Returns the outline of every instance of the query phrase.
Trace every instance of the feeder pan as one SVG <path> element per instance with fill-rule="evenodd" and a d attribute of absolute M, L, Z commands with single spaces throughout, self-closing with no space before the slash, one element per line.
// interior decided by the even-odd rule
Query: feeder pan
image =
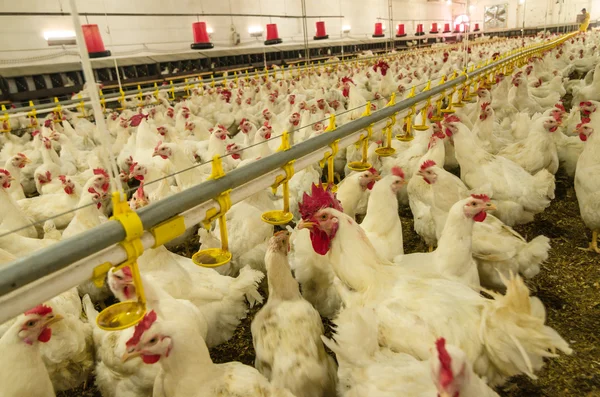
<path fill-rule="evenodd" d="M 446 114 L 450 114 L 455 113 L 455 110 L 453 109 L 441 109 L 441 112 Z M 456 106 L 456 104 L 453 104 L 453 106 Z"/>
<path fill-rule="evenodd" d="M 405 32 L 404 24 L 399 24 L 397 28 L 396 38 L 397 37 L 405 37 L 407 34 Z"/>
<path fill-rule="evenodd" d="M 444 33 L 451 33 L 450 26 L 450 24 L 449 23 L 445 23 L 444 28 L 443 34 Z"/>
<path fill-rule="evenodd" d="M 194 43 L 190 45 L 191 49 L 199 50 L 204 49 L 210 49 L 215 47 L 210 41 L 209 34 L 208 36 L 206 24 L 205 22 L 196 22 L 192 24 L 192 26 L 194 39 Z"/>
<path fill-rule="evenodd" d="M 348 168 L 354 171 L 359 171 L 357 172 L 365 171 L 371 168 L 372 166 L 370 163 L 366 162 L 359 161 L 355 161 L 347 164 Z"/>
<path fill-rule="evenodd" d="M 375 38 L 385 37 L 385 35 L 383 32 L 383 30 L 382 23 L 378 22 L 376 23 L 375 24 L 375 30 L 373 35 L 371 36 Z"/>
<path fill-rule="evenodd" d="M 392 147 L 381 147 L 377 149 L 376 148 L 375 152 L 378 156 L 383 157 L 388 157 L 394 154 L 395 154 L 396 150 Z"/>
<path fill-rule="evenodd" d="M 334 193 L 337 192 L 338 188 L 334 183 L 331 183 L 331 189 L 330 191 Z M 327 190 L 330 185 L 329 182 L 326 182 L 322 184 L 324 190 Z"/>
<path fill-rule="evenodd" d="M 192 256 L 192 260 L 196 265 L 204 267 L 212 268 L 222 266 L 230 262 L 232 258 L 231 252 L 224 250 L 220 248 L 209 248 L 197 252 Z"/>
<path fill-rule="evenodd" d="M 414 136 L 410 135 L 396 135 L 396 139 L 399 141 L 404 142 L 408 142 L 413 140 L 414 138 Z"/>
<path fill-rule="evenodd" d="M 430 34 L 435 34 L 439 33 L 437 25 L 437 23 L 432 23 L 431 30 L 430 29 Z"/>
<path fill-rule="evenodd" d="M 433 122 L 439 122 L 443 120 L 443 117 L 441 116 L 432 116 L 430 120 Z"/>
<path fill-rule="evenodd" d="M 329 37 L 326 33 L 325 24 L 326 23 L 322 21 L 318 21 L 317 23 L 316 21 L 316 35 L 314 36 L 314 40 L 319 40 L 328 39 Z"/>
<path fill-rule="evenodd" d="M 429 126 L 425 125 L 413 125 L 413 129 L 417 130 L 418 131 L 425 131 L 429 129 Z"/>
<path fill-rule="evenodd" d="M 98 314 L 96 321 L 99 328 L 108 331 L 116 331 L 125 329 L 135 325 L 143 319 L 146 313 L 146 309 L 145 305 L 136 301 L 125 301 L 110 306 Z"/>
<path fill-rule="evenodd" d="M 465 106 L 464 103 L 460 102 L 462 103 L 455 103 L 454 102 L 453 107 L 456 107 L 461 108 Z"/>
<path fill-rule="evenodd" d="M 286 212 L 282 210 L 274 210 L 272 211 L 265 212 L 261 215 L 261 219 L 265 222 L 274 225 L 282 225 L 287 224 L 293 220 L 293 214 L 290 212 Z"/>
<path fill-rule="evenodd" d="M 424 35 L 423 29 L 423 25 L 422 24 L 418 24 L 417 27 L 416 31 L 415 36 L 420 36 Z"/>
<path fill-rule="evenodd" d="M 104 57 L 111 56 L 111 52 L 105 49 L 101 35 L 97 24 L 85 24 L 87 25 L 82 25 L 82 29 L 86 45 L 88 52 L 90 58 L 99 58 Z"/>
<path fill-rule="evenodd" d="M 282 39 L 278 37 L 278 32 L 277 25 L 275 24 L 268 24 L 266 25 L 267 31 L 267 40 L 263 42 L 266 45 L 271 45 L 278 44 L 282 43 Z"/>

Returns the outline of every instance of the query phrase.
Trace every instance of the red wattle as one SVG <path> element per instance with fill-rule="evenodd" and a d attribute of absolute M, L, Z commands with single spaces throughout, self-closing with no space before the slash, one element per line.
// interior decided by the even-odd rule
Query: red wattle
<path fill-rule="evenodd" d="M 141 355 L 142 361 L 146 364 L 153 364 L 157 363 L 160 359 L 162 357 L 159 355 Z"/>
<path fill-rule="evenodd" d="M 581 141 L 585 141 L 583 142 L 587 141 L 587 136 L 585 134 L 581 133 L 579 135 Z"/>
<path fill-rule="evenodd" d="M 372 190 L 373 187 L 375 183 L 375 181 L 372 181 L 367 184 L 367 188 L 368 190 Z"/>
<path fill-rule="evenodd" d="M 49 341 L 51 339 L 52 331 L 50 328 L 44 328 L 44 329 L 40 334 L 38 337 L 38 341 L 45 343 Z"/>
<path fill-rule="evenodd" d="M 474 221 L 479 222 L 483 222 L 486 218 L 487 214 L 485 211 L 481 211 L 473 217 Z"/>
<path fill-rule="evenodd" d="M 325 232 L 318 230 L 313 229 L 310 233 L 310 236 L 313 248 L 316 253 L 320 255 L 326 255 L 330 248 L 330 239 Z"/>
<path fill-rule="evenodd" d="M 445 132 L 447 137 L 452 137 L 453 134 L 449 128 L 448 129 L 447 127 Z"/>
<path fill-rule="evenodd" d="M 271 133 L 267 133 L 266 135 L 265 133 L 265 139 L 270 139 L 271 137 Z"/>

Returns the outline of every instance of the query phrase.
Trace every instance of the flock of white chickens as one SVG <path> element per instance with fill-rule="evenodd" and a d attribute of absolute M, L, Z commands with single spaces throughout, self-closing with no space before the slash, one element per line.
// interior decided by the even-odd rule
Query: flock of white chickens
<path fill-rule="evenodd" d="M 380 131 L 374 133 L 368 149 L 369 171 L 351 172 L 346 163 L 361 160 L 361 151 L 353 146 L 339 151 L 334 162 L 337 175 L 345 175 L 335 194 L 319 185 L 323 170 L 316 164 L 296 173 L 290 182 L 291 208 L 298 226 L 279 231 L 259 218 L 263 212 L 281 208 L 281 192 L 262 191 L 233 206 L 227 214 L 231 263 L 216 269 L 203 268 L 162 246 L 145 252 L 138 260 L 149 311 L 139 325 L 120 331 L 104 331 L 96 325 L 97 310 L 112 293 L 119 301 L 136 300 L 136 288 L 130 267 L 109 271 L 104 288 L 86 282 L 0 326 L 0 397 L 45 397 L 82 386 L 92 375 L 102 397 L 286 396 L 309 397 L 343 396 L 352 397 L 399 396 L 496 397 L 494 388 L 518 373 L 535 378 L 545 358 L 572 352 L 566 341 L 545 323 L 545 308 L 540 300 L 531 296 L 521 277 L 534 278 L 549 255 L 549 239 L 541 235 L 528 241 L 510 226 L 531 222 L 554 199 L 555 174 L 560 167 L 573 178 L 583 221 L 592 232 L 590 249 L 600 253 L 596 240 L 600 227 L 600 138 L 593 132 L 600 127 L 600 92 L 599 33 L 586 33 L 575 36 L 508 75 L 496 74 L 494 86 L 480 85 L 475 103 L 467 103 L 440 122 L 428 121 L 429 130 L 416 132 L 413 142 L 394 141 L 395 156 L 379 158 L 374 150 L 382 144 Z M 213 156 L 220 155 L 227 171 L 270 155 L 278 148 L 282 131 L 290 131 L 294 144 L 324 133 L 330 114 L 336 114 L 337 126 L 359 118 L 369 100 L 374 110 L 385 105 L 393 92 L 403 99 L 414 85 L 422 89 L 426 82 L 462 69 L 463 53 L 439 47 L 439 51 L 390 57 L 373 62 L 349 62 L 299 72 L 277 69 L 269 76 L 229 81 L 225 87 L 203 87 L 175 104 L 160 95 L 158 104 L 150 105 L 152 98 L 128 104 L 139 109 L 111 113 L 108 118 L 110 147 L 101 146 L 103 132 L 74 112 L 53 113 L 22 137 L 5 133 L 0 140 L 0 265 L 106 222 L 109 214 L 107 156 L 116 156 L 122 182 L 131 186 L 130 204 L 134 210 L 207 180 Z M 237 362 L 213 364 L 208 348 L 227 342 L 253 305 L 262 302 L 268 296 L 250 326 L 256 355 L 255 369 Z M 523 45 L 546 40 L 539 37 L 470 44 L 469 63 L 476 64 Z M 399 207 L 409 205 L 414 216 L 414 229 L 432 249 L 427 253 L 404 254 Z M 211 230 L 199 229 L 202 248 L 220 247 L 218 224 Z M 321 315 L 335 323 L 334 339 L 325 338 Z M 574 105 L 568 113 L 559 99 L 572 93 Z M 568 80 L 573 71 L 585 76 L 584 80 Z M 460 178 L 449 172 L 460 167 Z M 399 122 L 392 132 L 403 133 Z M 431 119 L 433 108 L 423 110 Z"/>

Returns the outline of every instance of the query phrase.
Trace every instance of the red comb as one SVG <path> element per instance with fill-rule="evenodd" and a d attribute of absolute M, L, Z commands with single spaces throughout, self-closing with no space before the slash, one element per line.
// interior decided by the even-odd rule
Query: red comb
<path fill-rule="evenodd" d="M 486 110 L 487 108 L 490 104 L 489 102 L 484 102 L 483 104 L 482 102 L 481 108 L 482 110 Z"/>
<path fill-rule="evenodd" d="M 158 141 L 157 145 L 155 146 L 154 151 L 158 151 L 156 150 L 158 149 L 161 144 L 162 146 L 162 141 Z"/>
<path fill-rule="evenodd" d="M 313 183 L 311 190 L 311 196 L 304 192 L 302 201 L 299 205 L 299 209 L 302 219 L 307 220 L 311 218 L 313 214 L 314 214 L 323 208 L 333 208 L 340 211 L 343 211 L 341 204 L 336 198 L 330 187 L 328 187 L 326 191 L 321 183 L 318 186 Z"/>
<path fill-rule="evenodd" d="M 131 164 L 129 169 L 129 173 L 133 173 L 135 167 L 138 163 L 139 162 L 135 162 Z"/>
<path fill-rule="evenodd" d="M 45 176 L 47 180 L 47 182 L 53 181 L 52 180 L 51 178 L 52 176 L 50 171 L 46 171 Z"/>
<path fill-rule="evenodd" d="M 563 102 L 560 102 L 558 103 L 554 106 L 564 112 L 566 112 L 566 110 L 563 104 L 561 103 Z"/>
<path fill-rule="evenodd" d="M 435 137 L 440 139 L 444 139 L 446 137 L 445 134 L 440 131 L 437 131 L 432 134 L 432 137 Z"/>
<path fill-rule="evenodd" d="M 157 320 L 157 315 L 154 310 L 152 310 L 144 316 L 144 318 L 135 326 L 134 335 L 125 343 L 128 348 L 136 345 L 140 342 L 141 338 L 145 331 L 149 329 L 153 323 Z"/>
<path fill-rule="evenodd" d="M 428 168 L 436 165 L 436 162 L 432 160 L 425 160 L 421 165 L 420 170 L 424 170 Z"/>
<path fill-rule="evenodd" d="M 0 167 L 0 174 L 4 174 L 10 176 L 10 172 L 8 170 L 4 169 L 1 169 Z"/>
<path fill-rule="evenodd" d="M 66 176 L 64 175 L 59 175 L 58 178 L 62 183 L 66 183 Z"/>
<path fill-rule="evenodd" d="M 132 273 L 130 267 L 128 266 L 126 266 L 121 269 L 125 275 L 125 276 L 130 277 L 132 277 Z M 140 189 L 139 187 L 138 190 Z"/>
<path fill-rule="evenodd" d="M 53 312 L 52 308 L 43 304 L 41 304 L 29 310 L 24 313 L 25 315 L 36 314 L 40 316 L 44 316 Z"/>
<path fill-rule="evenodd" d="M 107 178 L 109 178 L 109 175 L 106 170 L 105 170 L 101 168 L 97 168 L 93 170 L 94 175 L 102 175 Z"/>
<path fill-rule="evenodd" d="M 461 121 L 459 117 L 455 115 L 449 115 L 451 116 L 446 116 L 444 121 L 447 123 L 454 122 L 459 122 Z"/>
<path fill-rule="evenodd" d="M 446 388 L 452 382 L 454 377 L 452 372 L 451 363 L 451 357 L 447 351 L 445 345 L 445 338 L 439 338 L 436 342 L 436 346 L 438 354 L 438 358 L 441 366 L 440 371 L 440 377 L 439 381 L 442 388 Z"/>
<path fill-rule="evenodd" d="M 405 178 L 405 175 L 401 167 L 397 166 L 393 166 L 391 170 L 392 174 L 403 179 Z"/>
<path fill-rule="evenodd" d="M 31 133 L 32 137 L 34 137 L 40 134 L 40 131 L 38 130 L 36 130 Z"/>
<path fill-rule="evenodd" d="M 471 197 L 481 200 L 485 202 L 489 202 L 490 200 L 489 196 L 488 196 L 484 194 L 472 194 Z"/>
<path fill-rule="evenodd" d="M 376 169 L 373 167 L 371 167 L 368 171 L 372 174 L 377 175 L 378 173 L 377 169 Z"/>

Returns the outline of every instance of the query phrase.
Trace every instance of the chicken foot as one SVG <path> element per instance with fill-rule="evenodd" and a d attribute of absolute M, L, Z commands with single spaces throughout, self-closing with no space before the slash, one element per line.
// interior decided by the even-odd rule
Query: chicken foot
<path fill-rule="evenodd" d="M 586 248 L 581 248 L 579 247 L 580 250 L 587 251 L 595 252 L 599 254 L 600 254 L 600 249 L 598 246 L 598 230 L 594 230 L 596 231 L 592 231 L 592 240 L 588 247 Z"/>

